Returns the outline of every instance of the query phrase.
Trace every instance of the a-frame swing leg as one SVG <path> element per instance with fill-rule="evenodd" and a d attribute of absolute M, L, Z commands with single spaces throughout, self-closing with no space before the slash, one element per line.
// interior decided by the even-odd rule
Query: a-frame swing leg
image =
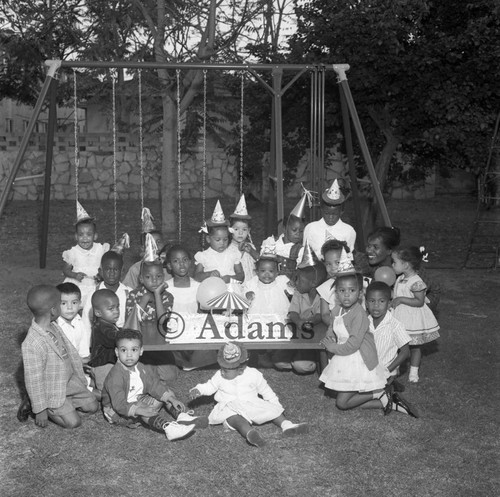
<path fill-rule="evenodd" d="M 7 201 L 8 196 L 12 188 L 13 184 L 21 165 L 33 131 L 52 81 L 61 64 L 61 61 L 46 61 L 46 63 L 49 67 L 45 80 L 35 106 L 19 148 L 19 150 L 8 178 L 4 189 L 0 198 L 0 217 L 1 217 Z"/>
<path fill-rule="evenodd" d="M 355 227 L 357 234 L 357 249 L 364 252 L 365 248 L 365 236 L 362 216 L 361 211 L 361 203 L 359 195 L 356 173 L 351 128 L 347 103 L 343 92 L 339 91 L 340 98 L 344 132 L 344 136 L 348 161 L 349 174 L 351 182 L 351 192 L 353 199 L 355 218 L 356 222 Z"/>
<path fill-rule="evenodd" d="M 44 182 L 43 206 L 42 215 L 42 225 L 39 256 L 39 264 L 41 269 L 46 268 L 46 261 L 48 238 L 48 230 L 50 205 L 51 177 L 53 161 L 53 154 L 54 136 L 57 118 L 57 112 L 56 103 L 58 80 L 53 77 L 50 86 L 50 92 L 49 113 L 47 134 L 46 149 L 45 175 Z"/>
<path fill-rule="evenodd" d="M 345 72 L 350 67 L 346 64 L 332 65 L 337 75 L 340 88 L 343 93 L 359 142 L 364 160 L 367 166 L 372 185 L 375 195 L 385 226 L 392 226 L 378 180 L 373 163 L 371 158 L 366 140 L 357 112 L 352 96 Z"/>

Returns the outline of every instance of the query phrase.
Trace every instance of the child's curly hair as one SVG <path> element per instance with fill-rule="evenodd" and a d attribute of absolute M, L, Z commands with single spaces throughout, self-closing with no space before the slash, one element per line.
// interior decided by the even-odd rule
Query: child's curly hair
<path fill-rule="evenodd" d="M 419 247 L 415 246 L 407 246 L 409 247 L 404 247 L 397 250 L 393 252 L 396 257 L 405 262 L 409 263 L 412 268 L 416 271 L 420 269 L 424 253 L 423 255 Z"/>
<path fill-rule="evenodd" d="M 345 241 L 344 241 L 333 239 L 327 241 L 322 245 L 321 249 L 321 253 L 323 257 L 324 258 L 327 253 L 331 251 L 340 251 L 340 253 L 343 249 L 346 253 L 350 253 L 350 249 Z"/>

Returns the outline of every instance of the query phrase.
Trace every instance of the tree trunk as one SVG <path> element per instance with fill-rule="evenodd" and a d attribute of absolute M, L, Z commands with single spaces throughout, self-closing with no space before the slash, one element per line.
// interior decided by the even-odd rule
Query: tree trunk
<path fill-rule="evenodd" d="M 370 115 L 386 138 L 386 143 L 375 165 L 375 169 L 381 191 L 383 192 L 387 179 L 389 169 L 392 158 L 400 143 L 400 139 L 394 133 L 390 126 L 385 123 L 389 122 L 388 116 L 384 115 L 382 119 L 371 109 Z M 376 224 L 378 211 L 376 199 L 372 198 L 371 202 L 368 203 L 368 207 L 364 214 L 363 225 L 365 233 L 370 233 Z"/>

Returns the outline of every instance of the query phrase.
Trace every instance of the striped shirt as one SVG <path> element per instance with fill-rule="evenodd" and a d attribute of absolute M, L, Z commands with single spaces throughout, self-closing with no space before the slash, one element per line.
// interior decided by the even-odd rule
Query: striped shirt
<path fill-rule="evenodd" d="M 379 359 L 379 363 L 386 368 L 392 363 L 397 356 L 398 350 L 411 341 L 410 337 L 406 331 L 404 325 L 393 316 L 391 312 L 387 312 L 383 319 L 375 329 L 372 316 L 368 316 L 370 326 L 369 328 L 374 336 L 377 352 Z M 398 370 L 393 370 L 390 375 L 396 375 Z"/>

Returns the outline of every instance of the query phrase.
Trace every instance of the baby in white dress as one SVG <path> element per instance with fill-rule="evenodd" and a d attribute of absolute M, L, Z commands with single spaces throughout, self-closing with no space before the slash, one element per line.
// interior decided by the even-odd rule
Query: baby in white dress
<path fill-rule="evenodd" d="M 281 405 L 277 396 L 258 370 L 247 366 L 248 352 L 241 344 L 234 342 L 228 342 L 219 351 L 217 359 L 221 368 L 208 382 L 199 384 L 190 390 L 190 395 L 193 399 L 202 396 L 215 394 L 215 399 L 217 403 L 209 416 L 209 423 L 214 425 L 223 423 L 226 429 L 238 431 L 247 441 L 251 445 L 259 447 L 265 446 L 265 441 L 252 425 L 261 424 L 271 421 L 281 428 L 284 436 L 293 436 L 297 434 L 307 433 L 309 428 L 306 423 L 294 424 L 283 416 L 284 409 Z"/>

